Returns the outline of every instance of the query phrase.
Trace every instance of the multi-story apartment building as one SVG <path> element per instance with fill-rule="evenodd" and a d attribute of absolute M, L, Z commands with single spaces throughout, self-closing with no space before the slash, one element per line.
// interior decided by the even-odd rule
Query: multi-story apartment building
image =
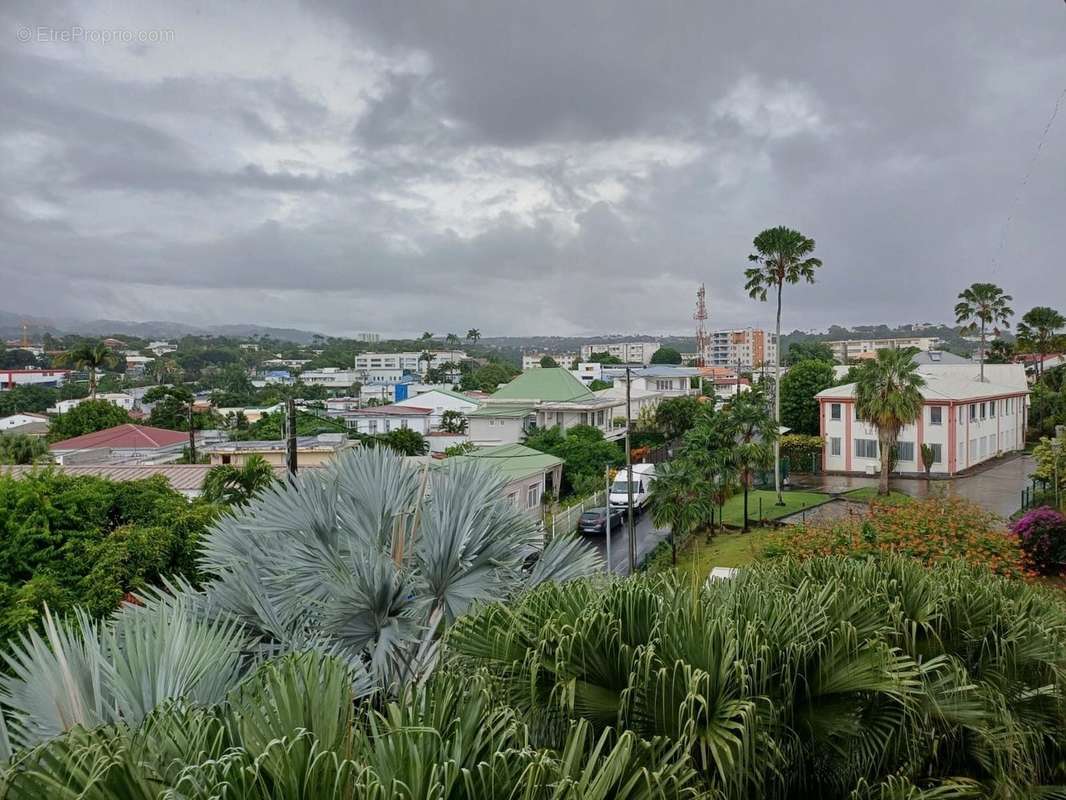
<path fill-rule="evenodd" d="M 579 360 L 572 354 L 538 353 L 532 354 L 524 354 L 522 358 L 522 367 L 523 371 L 541 367 L 541 360 L 546 356 L 552 358 L 559 367 L 573 371 Z"/>
<path fill-rule="evenodd" d="M 709 333 L 708 352 L 705 357 L 706 366 L 722 366 L 735 367 L 739 361 L 742 368 L 754 369 L 773 364 L 777 347 L 775 335 L 762 329 L 750 328 L 717 330 Z"/>
<path fill-rule="evenodd" d="M 406 352 L 380 353 L 365 353 L 356 355 L 354 367 L 358 371 L 389 370 L 397 370 L 415 373 L 424 373 L 429 367 L 439 367 L 448 362 L 459 363 L 467 358 L 465 351 L 429 351 L 432 357 L 428 364 L 423 358 L 423 351 L 408 351 Z"/>
<path fill-rule="evenodd" d="M 659 350 L 662 345 L 658 342 L 613 342 L 599 344 L 595 343 L 582 345 L 581 352 L 581 361 L 589 361 L 593 355 L 603 353 L 619 358 L 622 362 L 630 364 L 649 364 L 654 353 Z"/>
<path fill-rule="evenodd" d="M 943 344 L 942 340 L 936 337 L 902 337 L 898 338 L 874 339 L 856 339 L 825 342 L 832 350 L 835 358 L 842 364 L 849 360 L 869 358 L 877 351 L 883 349 L 895 349 L 916 348 L 920 350 L 933 350 Z"/>
<path fill-rule="evenodd" d="M 923 408 L 916 422 L 903 427 L 898 436 L 896 470 L 905 473 L 920 473 L 924 471 L 921 452 L 923 443 L 931 447 L 933 456 L 932 472 L 941 475 L 953 475 L 998 455 L 1024 448 L 1027 417 L 1027 385 L 1021 365 L 1001 365 L 983 382 L 977 379 L 972 366 L 948 365 L 927 365 L 918 367 L 926 382 L 922 388 Z M 823 440 L 822 469 L 831 472 L 876 474 L 880 468 L 877 429 L 857 416 L 855 402 L 855 383 L 826 389 L 816 396 L 820 405 L 820 427 Z"/>

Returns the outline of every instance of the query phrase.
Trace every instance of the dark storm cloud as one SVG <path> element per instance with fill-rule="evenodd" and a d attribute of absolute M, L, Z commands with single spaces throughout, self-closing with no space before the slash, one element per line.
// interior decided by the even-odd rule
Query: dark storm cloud
<path fill-rule="evenodd" d="M 1066 84 L 1066 8 L 1052 0 L 908 2 L 588 3 L 318 2 L 297 6 L 232 5 L 193 13 L 170 7 L 59 6 L 42 15 L 32 3 L 0 9 L 0 235 L 0 280 L 12 289 L 0 307 L 37 312 L 306 325 L 331 331 L 457 329 L 473 324 L 491 333 L 688 329 L 695 284 L 707 282 L 713 324 L 766 324 L 770 309 L 744 297 L 741 277 L 753 235 L 764 226 L 788 223 L 815 237 L 826 265 L 816 287 L 790 287 L 785 327 L 948 319 L 958 288 L 975 280 L 996 280 L 1015 295 L 1018 310 L 1062 296 L 1066 286 L 1057 235 L 1066 206 L 1066 118 L 1053 129 L 1027 183 L 1021 185 L 1055 100 Z M 172 28 L 175 46 L 58 47 L 17 41 L 18 26 L 45 24 Z"/>

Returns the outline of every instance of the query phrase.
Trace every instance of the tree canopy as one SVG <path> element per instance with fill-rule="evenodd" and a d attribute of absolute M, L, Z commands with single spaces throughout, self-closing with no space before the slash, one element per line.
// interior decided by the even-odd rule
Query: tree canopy
<path fill-rule="evenodd" d="M 651 364 L 672 365 L 680 365 L 682 362 L 682 354 L 677 350 L 670 347 L 660 347 L 652 356 L 650 360 Z"/>
<path fill-rule="evenodd" d="M 131 418 L 126 410 L 106 400 L 94 400 L 86 399 L 67 412 L 57 415 L 51 420 L 48 438 L 53 442 L 68 439 L 131 422 Z"/>
<path fill-rule="evenodd" d="M 790 368 L 781 381 L 781 424 L 800 434 L 816 434 L 820 432 L 818 403 L 815 399 L 816 394 L 836 384 L 834 368 L 831 362 L 810 359 L 801 361 Z"/>

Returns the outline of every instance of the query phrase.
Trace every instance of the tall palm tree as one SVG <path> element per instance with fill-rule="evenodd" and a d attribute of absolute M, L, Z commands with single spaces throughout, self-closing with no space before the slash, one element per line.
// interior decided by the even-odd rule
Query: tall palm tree
<path fill-rule="evenodd" d="M 990 326 L 994 328 L 999 325 L 1009 328 L 1009 319 L 1014 313 L 1007 303 L 1013 299 L 999 287 L 991 283 L 974 283 L 958 295 L 960 302 L 955 305 L 956 322 L 969 331 L 980 330 L 980 381 L 985 381 L 984 373 L 986 341 L 986 329 Z"/>
<path fill-rule="evenodd" d="M 896 445 L 900 431 L 906 425 L 914 423 L 922 411 L 923 401 L 921 390 L 925 383 L 913 358 L 913 349 L 883 349 L 877 351 L 876 357 L 860 367 L 855 391 L 857 416 L 877 429 L 880 452 L 881 467 L 878 494 L 887 496 L 889 492 L 889 475 L 892 459 L 892 449 Z"/>
<path fill-rule="evenodd" d="M 651 489 L 650 504 L 652 522 L 658 528 L 669 527 L 672 562 L 676 567 L 678 538 L 687 536 L 711 519 L 713 506 L 710 486 L 704 478 L 689 462 L 678 459 L 660 465 Z"/>
<path fill-rule="evenodd" d="M 275 483 L 276 478 L 273 468 L 262 456 L 252 454 L 242 466 L 227 464 L 216 465 L 210 469 L 205 477 L 202 489 L 202 496 L 210 502 L 222 503 L 229 506 L 245 506 L 260 493 Z"/>
<path fill-rule="evenodd" d="M 72 366 L 78 369 L 86 369 L 88 373 L 89 390 L 91 399 L 96 400 L 97 374 L 98 369 L 117 366 L 118 360 L 117 354 L 104 344 L 98 343 L 94 345 L 84 343 L 56 356 L 56 364 L 60 366 Z"/>
<path fill-rule="evenodd" d="M 549 581 L 565 581 L 602 572 L 600 557 L 573 537 L 557 536 L 547 545 L 534 520 L 505 499 L 506 476 L 476 461 L 449 460 L 432 469 L 416 467 L 387 448 L 359 449 L 344 454 L 320 470 L 302 472 L 220 518 L 201 540 L 201 566 L 210 579 L 199 589 L 181 580 L 139 598 L 142 605 L 125 607 L 101 626 L 82 613 L 65 622 L 46 621 L 44 638 L 34 630 L 6 648 L 10 671 L 0 672 L 0 703 L 8 724 L 0 724 L 0 755 L 8 732 L 20 747 L 32 746 L 79 725 L 137 724 L 158 705 L 180 697 L 192 705 L 218 703 L 257 660 L 289 652 L 313 650 L 338 657 L 349 667 L 362 696 L 372 691 L 397 694 L 426 680 L 436 666 L 443 630 L 478 603 L 492 601 Z"/>
<path fill-rule="evenodd" d="M 730 451 L 736 470 L 740 477 L 743 491 L 743 532 L 749 532 L 749 495 L 753 474 L 776 464 L 775 455 L 779 438 L 779 426 L 769 411 L 763 394 L 757 388 L 739 395 L 733 399 L 723 417 L 732 446 Z"/>
<path fill-rule="evenodd" d="M 481 338 L 481 333 L 479 329 L 475 328 L 472 328 L 467 331 L 466 339 L 475 343 Z"/>
<path fill-rule="evenodd" d="M 745 288 L 751 298 L 766 302 L 769 290 L 776 290 L 776 311 L 774 375 L 774 418 L 779 428 L 781 419 L 780 408 L 780 341 L 783 285 L 796 284 L 802 279 L 814 284 L 815 270 L 823 265 L 821 260 L 812 256 L 816 242 L 795 230 L 779 226 L 762 231 L 752 242 L 757 252 L 749 255 L 749 262 L 758 265 L 744 270 L 747 281 Z M 773 449 L 775 484 L 778 505 L 783 505 L 780 481 L 780 448 L 776 440 Z"/>
<path fill-rule="evenodd" d="M 428 341 L 433 339 L 434 334 L 429 331 L 424 331 L 420 338 L 423 341 Z"/>
<path fill-rule="evenodd" d="M 1043 374 L 1043 365 L 1045 357 L 1052 350 L 1052 346 L 1058 332 L 1066 326 L 1066 317 L 1053 308 L 1037 306 L 1033 308 L 1022 317 L 1022 322 L 1018 325 L 1017 334 L 1019 340 L 1039 354 L 1039 362 L 1037 370 L 1038 376 Z"/>
<path fill-rule="evenodd" d="M 459 336 L 454 333 L 450 332 L 446 335 L 445 339 L 448 344 L 454 346 L 459 344 L 460 340 Z"/>

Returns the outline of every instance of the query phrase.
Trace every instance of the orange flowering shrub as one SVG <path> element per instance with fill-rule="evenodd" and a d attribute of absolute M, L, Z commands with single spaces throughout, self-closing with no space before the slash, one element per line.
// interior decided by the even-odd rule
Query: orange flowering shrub
<path fill-rule="evenodd" d="M 764 555 L 768 557 L 789 556 L 799 559 L 833 555 L 864 557 L 892 553 L 911 557 L 928 564 L 957 559 L 984 566 L 1001 575 L 1017 578 L 1033 575 L 1017 538 L 1009 533 L 1001 519 L 976 505 L 956 497 L 934 497 L 898 505 L 874 502 L 865 515 L 795 527 L 774 535 L 767 544 Z"/>

